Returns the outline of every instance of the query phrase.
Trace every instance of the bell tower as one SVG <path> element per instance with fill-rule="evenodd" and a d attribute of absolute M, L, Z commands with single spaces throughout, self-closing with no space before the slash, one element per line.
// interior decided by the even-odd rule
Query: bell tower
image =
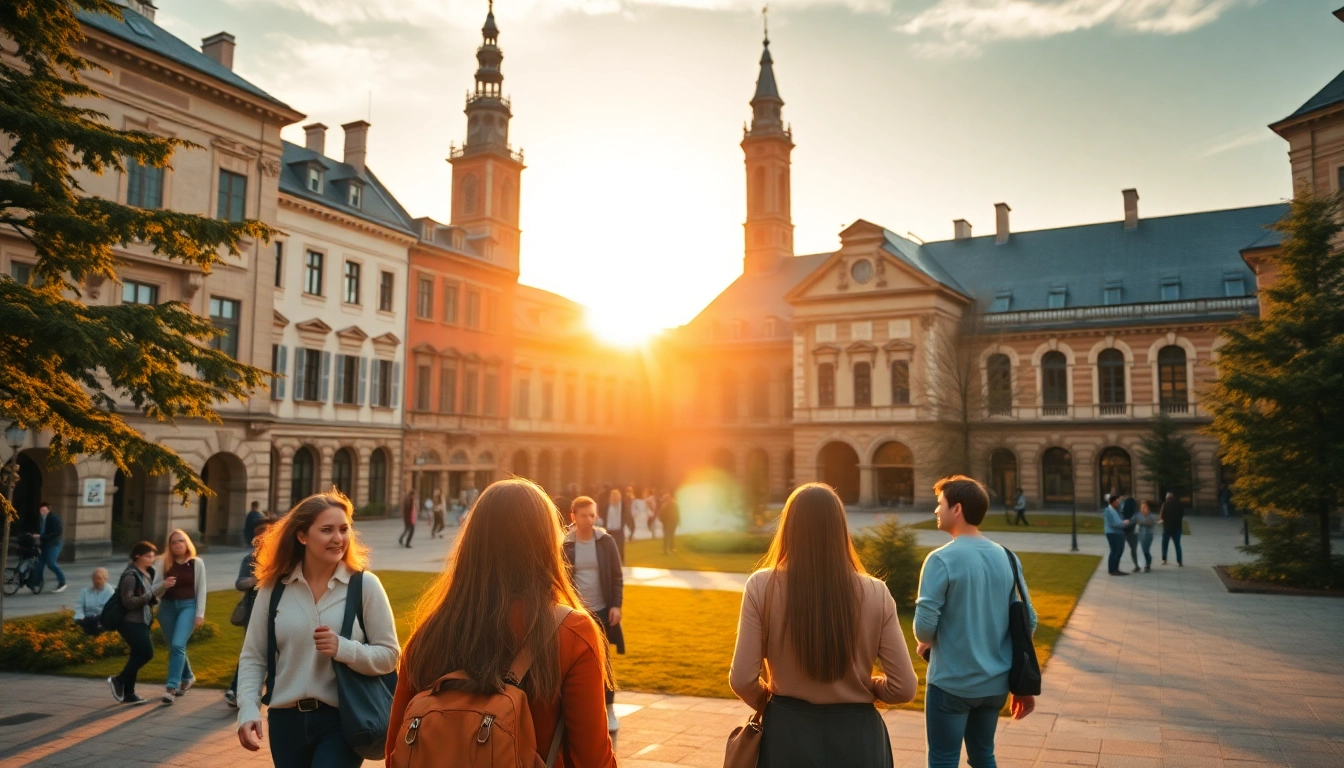
<path fill-rule="evenodd" d="M 478 62 L 474 89 L 466 97 L 467 137 L 464 144 L 451 146 L 449 161 L 452 166 L 452 207 L 450 222 L 467 230 L 469 239 L 486 259 L 515 270 L 519 269 L 520 234 L 519 221 L 520 177 L 524 167 L 522 150 L 512 150 L 508 137 L 509 124 L 512 116 L 510 99 L 502 94 L 502 52 L 498 46 L 498 31 L 491 1 L 482 34 L 483 41 L 476 54 Z"/>
<path fill-rule="evenodd" d="M 791 129 L 782 122 L 781 111 L 784 102 L 779 95 L 775 80 L 767 30 L 764 41 L 759 74 L 751 104 L 753 115 L 749 128 L 744 126 L 744 136 L 741 146 L 744 152 L 747 181 L 747 214 L 744 228 L 745 244 L 744 273 L 770 272 L 778 268 L 785 259 L 793 256 L 793 226 L 791 222 L 790 159 L 792 147 Z"/>

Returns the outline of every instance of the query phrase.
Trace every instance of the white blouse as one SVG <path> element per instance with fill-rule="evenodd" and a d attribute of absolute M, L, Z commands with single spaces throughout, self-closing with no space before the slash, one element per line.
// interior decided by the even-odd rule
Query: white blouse
<path fill-rule="evenodd" d="M 276 613 L 277 656 L 275 685 L 270 706 L 278 708 L 294 706 L 300 699 L 311 698 L 335 707 L 340 706 L 332 658 L 317 651 L 313 635 L 317 627 L 325 625 L 338 635 L 342 629 L 350 572 L 342 562 L 337 568 L 320 600 L 314 602 L 312 592 L 303 575 L 301 563 L 283 581 L 287 584 Z M 384 675 L 397 669 L 400 648 L 390 602 L 377 576 L 366 571 L 363 578 L 364 631 L 356 620 L 350 638 L 340 638 L 335 660 L 363 675 Z M 258 592 L 239 661 L 237 698 L 239 725 L 261 718 L 261 701 L 266 673 L 269 607 L 273 587 L 262 587 Z"/>

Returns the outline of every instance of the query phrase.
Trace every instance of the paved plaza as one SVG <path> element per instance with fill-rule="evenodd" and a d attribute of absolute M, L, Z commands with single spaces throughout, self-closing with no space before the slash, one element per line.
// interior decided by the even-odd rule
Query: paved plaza
<path fill-rule="evenodd" d="M 1154 573 L 1109 578 L 1099 566 L 1055 649 L 1036 713 L 1021 722 L 1000 721 L 999 763 L 1006 768 L 1056 764 L 1145 768 L 1344 766 L 1344 600 L 1228 594 L 1209 566 L 1236 561 L 1240 530 L 1235 522 L 1195 518 L 1186 545 L 1186 568 L 1156 567 Z M 0 673 L 0 766 L 47 765 L 147 766 L 174 763 L 196 767 L 268 765 L 267 753 L 251 754 L 237 746 L 232 716 L 215 690 L 194 690 L 169 709 L 156 705 L 128 708 L 113 704 L 102 681 Z M 617 699 L 623 725 L 617 751 L 622 766 L 721 766 L 724 738 L 747 708 L 735 701 L 621 691 Z M 389 521 L 362 526 L 375 550 L 376 569 L 434 570 L 441 564 L 447 541 L 427 539 L 408 552 L 393 545 L 400 526 Z M 919 711 L 886 711 L 897 766 L 920 766 L 924 759 L 923 719 Z M 740 589 L 741 576 L 634 569 L 632 581 L 672 587 Z M 1019 551 L 1068 551 L 1068 535 L 1037 533 L 1003 533 L 990 536 Z M 1083 551 L 1101 554 L 1101 536 L 1080 536 Z M 920 531 L 920 543 L 941 543 L 939 531 Z M 211 559 L 226 559 L 217 547 Z"/>

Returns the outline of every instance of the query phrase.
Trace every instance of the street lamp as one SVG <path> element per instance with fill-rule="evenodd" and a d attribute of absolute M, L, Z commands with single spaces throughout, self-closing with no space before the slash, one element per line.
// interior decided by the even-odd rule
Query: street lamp
<path fill-rule="evenodd" d="M 5 497 L 12 507 L 14 488 L 18 479 L 18 470 L 17 458 L 19 450 L 26 441 L 28 432 L 16 424 L 12 424 L 5 431 L 5 440 L 11 449 L 11 454 L 6 466 L 8 477 Z M 8 562 L 8 553 L 10 534 L 10 518 L 8 514 L 3 514 L 3 534 L 0 538 L 0 574 L 7 574 Z M 4 590 L 0 588 L 0 634 L 3 634 L 4 598 Z"/>
<path fill-rule="evenodd" d="M 1071 493 L 1072 501 L 1071 524 L 1071 552 L 1079 552 L 1077 536 L 1077 518 L 1076 497 L 1076 489 L 1074 489 L 1075 492 Z"/>

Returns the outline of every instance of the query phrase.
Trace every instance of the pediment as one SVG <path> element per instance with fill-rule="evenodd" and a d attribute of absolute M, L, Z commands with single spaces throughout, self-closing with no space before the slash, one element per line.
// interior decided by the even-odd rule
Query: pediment
<path fill-rule="evenodd" d="M 367 333 L 357 326 L 351 326 L 337 332 L 337 336 L 343 340 L 354 342 L 362 342 L 370 337 Z"/>
<path fill-rule="evenodd" d="M 851 354 L 862 353 L 876 353 L 877 347 L 873 344 L 866 341 L 857 341 L 846 346 L 846 352 Z"/>
<path fill-rule="evenodd" d="M 851 298 L 873 292 L 927 290 L 940 287 L 938 283 L 929 276 L 905 263 L 882 247 L 886 239 L 876 239 L 859 244 L 849 243 L 840 251 L 834 254 L 785 296 L 789 302 L 804 302 L 830 299 Z"/>
<path fill-rule="evenodd" d="M 413 347 L 411 351 L 418 354 L 437 355 L 439 351 L 434 347 L 426 342 L 423 342 Z"/>
<path fill-rule="evenodd" d="M 273 310 L 273 325 L 282 328 L 287 326 L 291 323 L 289 319 L 277 310 Z"/>
<path fill-rule="evenodd" d="M 389 332 L 376 337 L 372 340 L 375 345 L 388 346 L 394 347 L 401 344 L 401 340 L 395 335 Z"/>
<path fill-rule="evenodd" d="M 888 352 L 907 352 L 912 351 L 916 348 L 913 344 L 905 340 L 893 339 L 885 344 L 882 349 Z"/>
<path fill-rule="evenodd" d="M 463 355 L 455 347 L 449 346 L 440 350 L 440 355 L 446 357 L 459 358 Z"/>
<path fill-rule="evenodd" d="M 833 356 L 838 356 L 841 350 L 837 345 L 831 344 L 819 344 L 812 349 L 812 354 L 815 356 L 824 356 L 828 355 Z"/>
<path fill-rule="evenodd" d="M 321 335 L 325 335 L 331 333 L 333 328 L 319 318 L 314 318 L 296 324 L 295 327 L 299 332 Z"/>

